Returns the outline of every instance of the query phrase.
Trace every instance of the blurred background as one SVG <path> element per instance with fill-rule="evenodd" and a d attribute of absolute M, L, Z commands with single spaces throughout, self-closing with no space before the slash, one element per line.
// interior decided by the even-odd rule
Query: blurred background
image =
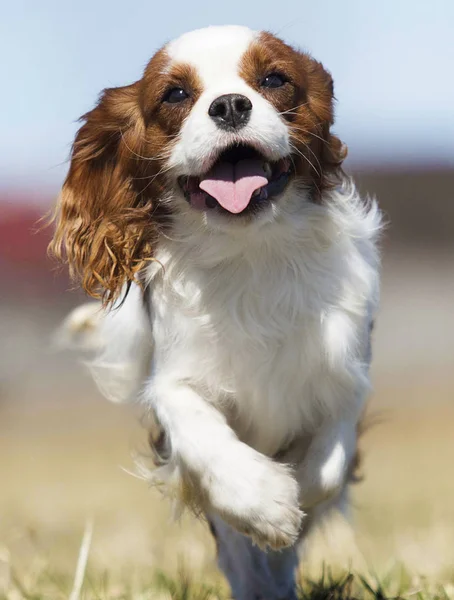
<path fill-rule="evenodd" d="M 418 576 L 454 580 L 454 474 L 454 197 L 454 3 L 450 0 L 318 1 L 230 0 L 227 11 L 217 2 L 198 0 L 183 2 L 80 0 L 74 2 L 18 0 L 3 4 L 0 26 L 0 427 L 0 593 L 18 579 L 30 590 L 47 567 L 60 572 L 72 572 L 86 520 L 93 517 L 95 525 L 89 565 L 95 574 L 108 570 L 114 582 L 133 586 L 136 579 L 158 567 L 170 572 L 183 562 L 203 578 L 214 577 L 214 550 L 203 525 L 187 518 L 179 525 L 172 524 L 169 504 L 125 471 L 133 469 L 132 453 L 145 449 L 145 434 L 132 408 L 115 406 L 102 399 L 75 356 L 55 350 L 51 337 L 63 316 L 83 298 L 45 256 L 50 231 L 38 231 L 37 221 L 53 204 L 67 169 L 67 159 L 79 116 L 92 107 L 101 88 L 129 83 L 139 78 L 147 61 L 163 43 L 192 28 L 231 22 L 269 30 L 312 53 L 333 73 L 338 104 L 335 131 L 350 148 L 345 170 L 354 175 L 362 191 L 377 196 L 388 223 L 383 240 L 383 287 L 381 309 L 374 336 L 373 391 L 369 410 L 380 422 L 364 436 L 364 481 L 353 489 L 353 531 L 342 521 L 315 542 L 308 560 L 313 569 L 329 556 L 379 570 L 400 562 Z"/>

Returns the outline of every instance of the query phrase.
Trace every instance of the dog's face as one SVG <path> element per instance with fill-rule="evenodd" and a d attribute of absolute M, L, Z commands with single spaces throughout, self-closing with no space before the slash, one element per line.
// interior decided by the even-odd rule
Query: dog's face
<path fill-rule="evenodd" d="M 323 188 L 330 184 L 343 159 L 343 150 L 338 139 L 329 132 L 333 117 L 333 87 L 330 75 L 308 55 L 297 51 L 270 34 L 255 32 L 243 27 L 213 27 L 186 34 L 158 51 L 149 63 L 141 80 L 129 86 L 105 90 L 97 107 L 87 115 L 74 143 L 71 165 L 62 193 L 53 248 L 58 255 L 64 250 L 74 272 L 81 274 L 84 286 L 92 294 L 102 289 L 109 299 L 114 298 L 127 279 L 131 280 L 153 255 L 153 247 L 161 226 L 171 227 L 174 215 L 197 219 L 204 228 L 244 227 L 265 217 L 274 218 L 292 190 L 305 189 L 305 197 L 319 202 Z"/>

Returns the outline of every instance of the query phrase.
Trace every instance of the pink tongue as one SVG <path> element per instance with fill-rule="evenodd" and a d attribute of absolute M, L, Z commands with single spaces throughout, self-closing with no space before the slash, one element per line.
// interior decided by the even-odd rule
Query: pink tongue
<path fill-rule="evenodd" d="M 217 200 L 222 207 L 232 213 L 236 214 L 242 212 L 248 205 L 255 190 L 267 185 L 268 179 L 264 176 L 263 161 L 255 159 L 245 159 L 234 164 L 226 162 L 222 162 L 215 166 L 200 183 L 199 187 Z"/>

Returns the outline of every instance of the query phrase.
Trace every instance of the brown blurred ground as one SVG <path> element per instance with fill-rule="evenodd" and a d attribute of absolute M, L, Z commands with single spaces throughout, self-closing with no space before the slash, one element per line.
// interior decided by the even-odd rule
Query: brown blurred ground
<path fill-rule="evenodd" d="M 1 280 L 0 335 L 0 561 L 8 555 L 17 569 L 28 570 L 36 562 L 48 559 L 70 569 L 76 559 L 78 542 L 88 516 L 95 514 L 92 566 L 113 568 L 117 574 L 158 565 L 173 569 L 181 555 L 198 569 L 212 569 L 213 547 L 202 526 L 188 519 L 181 525 L 171 525 L 169 505 L 120 468 L 133 469 L 131 451 L 144 448 L 144 433 L 132 408 L 111 405 L 100 398 L 82 367 L 70 353 L 57 353 L 50 345 L 51 333 L 69 309 L 80 301 L 80 294 L 63 292 L 67 280 L 55 276 L 44 259 L 45 233 L 33 239 L 32 249 L 27 255 L 32 218 L 15 216 L 14 222 L 0 217 L 0 276 Z M 348 554 L 384 567 L 396 557 L 430 576 L 448 572 L 454 577 L 454 518 L 452 458 L 454 454 L 454 205 L 451 198 L 454 187 L 454 171 L 406 172 L 359 173 L 357 180 L 361 189 L 377 195 L 390 223 L 383 240 L 383 297 L 375 334 L 373 373 L 375 388 L 370 411 L 380 414 L 382 422 L 365 437 L 365 481 L 353 491 L 357 537 L 354 543 L 347 527 L 337 539 L 328 533 L 329 546 L 345 561 Z"/>

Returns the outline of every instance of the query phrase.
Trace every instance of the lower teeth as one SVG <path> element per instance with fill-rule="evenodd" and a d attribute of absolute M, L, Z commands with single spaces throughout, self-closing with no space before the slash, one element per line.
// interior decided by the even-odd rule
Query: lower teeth
<path fill-rule="evenodd" d="M 264 186 L 254 191 L 251 198 L 254 198 L 260 200 L 264 200 L 268 198 L 268 193 L 267 188 L 268 187 Z"/>

